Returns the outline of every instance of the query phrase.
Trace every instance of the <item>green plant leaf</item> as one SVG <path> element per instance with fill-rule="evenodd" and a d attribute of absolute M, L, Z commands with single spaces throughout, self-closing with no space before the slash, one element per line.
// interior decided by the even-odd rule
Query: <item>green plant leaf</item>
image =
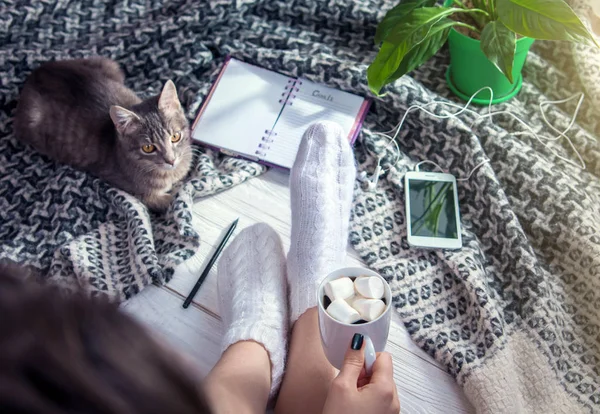
<path fill-rule="evenodd" d="M 387 40 L 383 42 L 379 52 L 367 71 L 367 76 L 370 89 L 373 93 L 378 94 L 384 85 L 395 80 L 422 64 L 440 49 L 447 38 L 449 28 L 459 23 L 445 17 L 458 9 L 436 8 L 423 8 L 414 10 L 404 20 L 411 20 L 410 24 L 405 22 L 398 25 L 387 39 L 395 39 L 403 34 L 402 41 L 395 43 Z"/>
<path fill-rule="evenodd" d="M 506 27 L 520 35 L 542 40 L 562 40 L 576 42 L 586 42 L 591 41 L 595 43 L 595 39 L 588 31 L 573 10 L 562 0 L 497 0 L 496 11 L 499 19 Z"/>
<path fill-rule="evenodd" d="M 437 7 L 422 7 L 414 10 L 396 23 L 396 24 L 388 33 L 385 40 L 394 44 L 400 44 L 404 43 L 410 46 L 408 50 L 425 39 L 433 25 L 442 19 L 462 10 L 457 8 Z"/>
<path fill-rule="evenodd" d="M 386 83 L 391 83 L 407 73 L 413 70 L 427 61 L 440 50 L 447 40 L 450 28 L 458 24 L 456 21 L 445 18 L 435 24 L 431 29 L 428 35 L 424 40 L 409 51 L 402 60 L 398 68 L 386 81 Z"/>
<path fill-rule="evenodd" d="M 481 49 L 491 63 L 493 63 L 507 78 L 512 83 L 514 82 L 512 74 L 514 59 L 516 48 L 516 34 L 499 21 L 492 21 L 486 25 L 481 34 L 480 45 Z"/>
<path fill-rule="evenodd" d="M 391 30 L 398 22 L 415 9 L 423 7 L 432 7 L 436 2 L 436 0 L 406 0 L 404 1 L 388 11 L 384 18 L 378 26 L 375 36 L 375 44 L 377 45 L 384 41 Z"/>
<path fill-rule="evenodd" d="M 432 20 L 430 16 L 439 15 L 432 12 L 442 9 L 435 7 L 425 13 L 421 12 L 428 9 L 419 9 L 412 11 L 423 21 L 427 20 L 426 24 L 416 28 L 413 32 L 404 37 L 404 41 L 397 44 L 392 43 L 386 40 L 382 44 L 376 57 L 367 70 L 367 79 L 369 83 L 369 87 L 374 94 L 378 95 L 384 85 L 394 81 L 422 64 L 434 55 L 444 44 L 448 36 L 448 29 L 460 23 L 443 16 L 453 9 L 444 9 L 441 14 L 442 18 Z M 394 34 L 398 32 L 406 26 L 401 26 Z"/>
<path fill-rule="evenodd" d="M 379 95 L 381 88 L 386 84 L 388 79 L 397 69 L 406 53 L 405 46 L 398 46 L 388 42 L 384 41 L 381 46 L 379 51 L 376 57 L 367 70 L 367 77 L 369 88 L 375 95 Z"/>

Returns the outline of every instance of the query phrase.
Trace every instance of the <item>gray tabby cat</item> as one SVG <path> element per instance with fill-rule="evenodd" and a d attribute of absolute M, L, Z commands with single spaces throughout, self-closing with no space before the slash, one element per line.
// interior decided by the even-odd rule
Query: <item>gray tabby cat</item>
<path fill-rule="evenodd" d="M 19 139 L 31 145 L 40 152 L 58 161 L 89 172 L 141 199 L 149 208 L 159 211 L 165 210 L 171 203 L 173 186 L 186 176 L 191 166 L 192 154 L 189 125 L 178 99 L 176 88 L 172 81 L 167 81 L 160 95 L 142 101 L 135 93 L 124 85 L 124 75 L 116 62 L 103 58 L 62 61 L 45 63 L 30 75 L 21 93 L 15 117 L 15 133 Z"/>

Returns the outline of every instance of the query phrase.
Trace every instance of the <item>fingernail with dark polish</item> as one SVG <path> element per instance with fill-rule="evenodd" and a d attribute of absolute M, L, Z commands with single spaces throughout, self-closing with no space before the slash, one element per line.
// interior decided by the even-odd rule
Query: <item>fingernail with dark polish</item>
<path fill-rule="evenodd" d="M 362 347 L 364 336 L 362 335 L 363 334 L 355 333 L 352 340 L 351 347 L 354 350 L 360 350 Z"/>

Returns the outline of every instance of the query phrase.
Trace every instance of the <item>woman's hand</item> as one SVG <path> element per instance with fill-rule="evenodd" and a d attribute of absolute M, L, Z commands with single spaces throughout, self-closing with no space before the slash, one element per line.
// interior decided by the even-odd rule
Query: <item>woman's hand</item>
<path fill-rule="evenodd" d="M 338 376 L 331 385 L 324 408 L 323 414 L 362 414 L 366 413 L 379 414 L 398 414 L 400 410 L 400 404 L 395 383 L 393 379 L 393 367 L 391 355 L 385 352 L 378 354 L 373 368 L 373 372 L 370 378 L 366 376 L 364 366 L 363 336 L 356 334 L 352 341 L 352 347 L 347 350 L 344 363 Z"/>

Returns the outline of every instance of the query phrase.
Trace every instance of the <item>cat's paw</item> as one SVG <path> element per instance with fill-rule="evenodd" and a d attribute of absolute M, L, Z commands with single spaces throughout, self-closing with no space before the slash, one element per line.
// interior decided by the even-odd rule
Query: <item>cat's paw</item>
<path fill-rule="evenodd" d="M 165 212 L 171 204 L 174 198 L 173 194 L 167 193 L 162 193 L 158 194 L 154 193 L 156 194 L 151 194 L 147 196 L 142 200 L 150 210 L 160 213 Z"/>

